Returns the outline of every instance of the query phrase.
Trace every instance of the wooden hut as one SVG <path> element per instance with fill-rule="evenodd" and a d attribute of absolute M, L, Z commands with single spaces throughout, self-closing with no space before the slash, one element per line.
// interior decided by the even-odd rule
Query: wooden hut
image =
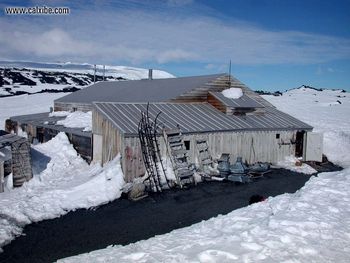
<path fill-rule="evenodd" d="M 90 144 L 79 142 L 74 143 L 77 149 L 83 145 L 91 145 L 91 151 L 86 151 L 89 159 L 104 164 L 119 154 L 122 160 L 122 169 L 128 181 L 145 173 L 137 127 L 141 117 L 141 111 L 145 111 L 148 103 L 150 117 L 154 118 L 161 111 L 159 120 L 166 129 L 171 129 L 179 126 L 184 137 L 185 144 L 188 151 L 190 162 L 196 163 L 198 158 L 197 141 L 202 140 L 207 142 L 210 154 L 217 158 L 223 153 L 229 153 L 232 161 L 240 155 L 248 164 L 260 161 L 274 163 L 281 160 L 286 156 L 293 155 L 309 160 L 320 161 L 322 156 L 322 137 L 312 132 L 312 127 L 278 110 L 272 105 L 237 79 L 227 74 L 216 74 L 214 75 L 161 79 L 152 79 L 108 82 L 99 82 L 83 89 L 55 100 L 54 105 L 54 111 L 92 111 L 92 134 L 88 137 Z M 223 96 L 222 91 L 231 88 L 240 88 L 244 94 L 240 98 L 232 99 Z M 31 133 L 40 134 L 40 127 L 54 129 L 56 126 L 47 126 L 45 119 L 39 118 L 33 125 L 34 129 Z M 166 142 L 159 137 L 161 155 L 166 158 Z M 27 129 L 30 134 L 32 129 Z"/>
<path fill-rule="evenodd" d="M 152 101 L 148 105 L 150 117 L 154 119 L 160 111 L 159 121 L 166 129 L 173 129 L 180 126 L 189 155 L 190 162 L 196 163 L 198 158 L 198 150 L 196 146 L 197 141 L 203 139 L 207 141 L 211 155 L 218 158 L 222 153 L 229 153 L 232 161 L 240 155 L 247 163 L 262 162 L 276 163 L 286 156 L 293 155 L 301 156 L 305 154 L 306 143 L 305 134 L 312 133 L 312 127 L 278 110 L 265 100 L 236 79 L 224 74 L 212 76 L 211 80 L 188 89 L 184 92 L 176 95 L 172 90 L 174 96 L 161 102 L 153 102 L 159 94 L 148 94 L 147 88 L 138 91 L 147 97 L 141 101 L 131 95 L 129 101 L 113 102 L 93 102 L 93 160 L 103 164 L 114 158 L 119 153 L 122 158 L 122 166 L 125 176 L 128 181 L 145 173 L 145 169 L 143 164 L 141 148 L 138 136 L 138 124 L 141 118 L 141 111 L 146 111 L 148 101 Z M 242 89 L 244 95 L 238 99 L 230 99 L 223 96 L 221 91 L 231 87 L 238 87 Z M 157 86 L 160 92 L 168 95 L 166 86 L 158 86 L 157 81 L 153 81 L 152 92 L 157 92 Z M 160 147 L 163 158 L 167 157 L 165 141 L 159 136 Z M 180 84 L 186 83 L 186 78 L 182 78 Z M 319 153 L 316 159 L 320 159 L 323 152 Z"/>

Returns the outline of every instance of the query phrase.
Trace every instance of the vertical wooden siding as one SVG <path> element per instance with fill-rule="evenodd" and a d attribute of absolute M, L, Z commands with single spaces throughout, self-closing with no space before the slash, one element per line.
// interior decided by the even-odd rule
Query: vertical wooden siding
<path fill-rule="evenodd" d="M 189 152 L 190 162 L 196 163 L 198 154 L 196 147 L 196 140 L 204 138 L 208 139 L 208 144 L 210 153 L 214 159 L 219 158 L 222 153 L 230 153 L 230 158 L 232 164 L 238 156 L 242 156 L 243 160 L 250 164 L 260 161 L 263 162 L 275 163 L 285 158 L 283 157 L 295 154 L 295 144 L 294 144 L 296 131 L 246 131 L 244 132 L 227 132 L 199 134 L 184 135 L 184 140 L 190 141 L 190 148 Z M 142 176 L 145 172 L 142 157 L 141 149 L 138 137 L 129 137 L 124 139 L 124 150 L 122 155 L 124 176 L 128 182 L 136 177 Z M 161 136 L 159 139 L 161 153 L 164 161 L 166 157 L 166 149 L 164 141 Z M 280 138 L 276 140 L 276 134 L 280 134 Z"/>
<path fill-rule="evenodd" d="M 121 149 L 123 149 L 123 134 L 114 127 L 113 125 L 94 109 L 92 116 L 92 124 L 93 130 L 91 131 L 95 134 L 102 135 L 102 158 L 101 162 L 104 164 L 113 159 L 119 153 L 121 153 Z"/>
<path fill-rule="evenodd" d="M 281 160 L 286 156 L 295 154 L 295 144 L 290 143 L 295 140 L 295 131 L 246 131 L 244 132 L 225 132 L 205 134 L 186 135 L 184 140 L 189 140 L 191 145 L 190 152 L 190 156 L 191 162 L 196 162 L 197 152 L 195 145 L 196 140 L 203 138 L 207 139 L 210 153 L 213 158 L 219 158 L 222 153 L 229 153 L 231 158 L 231 162 L 235 161 L 238 156 L 242 156 L 243 160 L 251 164 L 259 161 L 264 162 L 275 163 Z M 276 133 L 280 134 L 280 138 L 276 140 Z"/>
<path fill-rule="evenodd" d="M 73 103 L 66 102 L 68 103 L 60 102 L 54 102 L 54 111 L 81 111 L 85 112 L 90 111 L 92 110 L 92 106 L 91 103 Z"/>

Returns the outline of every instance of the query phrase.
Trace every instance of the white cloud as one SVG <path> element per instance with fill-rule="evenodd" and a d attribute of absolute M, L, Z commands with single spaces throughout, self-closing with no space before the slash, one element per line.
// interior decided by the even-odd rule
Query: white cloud
<path fill-rule="evenodd" d="M 164 63 L 171 62 L 192 61 L 210 64 L 221 64 L 232 59 L 232 64 L 274 64 L 291 63 L 298 64 L 321 63 L 339 59 L 350 59 L 350 40 L 341 38 L 294 31 L 273 31 L 241 23 L 231 23 L 205 16 L 168 13 L 163 10 L 149 11 L 112 8 L 108 11 L 97 9 L 93 12 L 86 7 L 83 11 L 73 9 L 70 16 L 12 18 L 6 17 L 0 17 L 0 41 L 1 47 L 0 56 L 15 59 L 32 59 L 89 61 L 98 63 L 111 62 L 147 63 L 151 62 Z"/>
<path fill-rule="evenodd" d="M 56 57 L 69 55 L 78 56 L 85 56 L 92 48 L 92 44 L 86 43 L 73 38 L 70 34 L 63 30 L 58 28 L 54 28 L 47 31 L 39 32 L 33 32 L 26 30 L 17 29 L 13 25 L 9 25 L 4 23 L 0 23 L 0 27 L 5 28 L 6 29 L 0 32 L 0 45 L 5 48 L 0 50 L 0 55 L 9 54 L 13 53 L 13 55 L 31 54 L 40 57 Z"/>

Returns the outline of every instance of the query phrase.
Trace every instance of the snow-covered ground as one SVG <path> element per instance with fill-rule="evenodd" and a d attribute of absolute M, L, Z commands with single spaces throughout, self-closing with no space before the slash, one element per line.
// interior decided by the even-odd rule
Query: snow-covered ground
<path fill-rule="evenodd" d="M 56 137 L 46 143 L 33 146 L 34 150 L 33 157 L 33 163 L 34 177 L 20 188 L 11 189 L 11 178 L 7 178 L 7 184 L 4 193 L 0 193 L 0 248 L 22 232 L 23 227 L 28 224 L 46 219 L 56 218 L 69 212 L 81 208 L 88 208 L 97 206 L 119 198 L 121 194 L 121 189 L 124 184 L 124 180 L 119 161 L 119 157 L 109 163 L 102 168 L 99 164 L 88 165 L 77 153 L 70 143 L 67 137 L 64 133 L 59 133 Z"/>
<path fill-rule="evenodd" d="M 343 171 L 330 173 L 323 173 L 311 178 L 303 188 L 294 194 L 284 194 L 244 208 L 236 210 L 226 215 L 217 217 L 170 233 L 134 243 L 126 246 L 114 246 L 73 257 L 61 260 L 63 262 L 239 262 L 350 262 L 350 157 L 350 100 L 349 94 L 336 91 L 319 91 L 300 89 L 289 91 L 280 97 L 264 96 L 272 103 L 282 110 L 291 114 L 313 125 L 316 131 L 324 132 L 324 148 L 326 153 L 331 160 L 346 167 Z"/>

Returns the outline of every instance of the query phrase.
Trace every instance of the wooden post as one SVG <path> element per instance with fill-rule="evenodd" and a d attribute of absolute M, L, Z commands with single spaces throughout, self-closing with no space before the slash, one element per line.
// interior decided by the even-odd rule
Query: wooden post
<path fill-rule="evenodd" d="M 0 193 L 3 192 L 4 192 L 4 182 L 3 184 L 4 178 L 4 162 L 0 160 Z"/>

